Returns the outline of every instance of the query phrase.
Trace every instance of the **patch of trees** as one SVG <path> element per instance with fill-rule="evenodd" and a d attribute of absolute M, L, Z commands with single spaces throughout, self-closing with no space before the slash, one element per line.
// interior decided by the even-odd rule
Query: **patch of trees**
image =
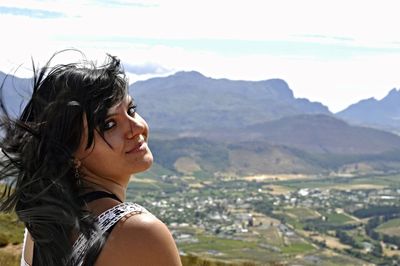
<path fill-rule="evenodd" d="M 382 240 L 383 242 L 395 245 L 399 247 L 400 247 L 400 237 L 398 236 L 391 236 L 384 234 L 379 233 L 374 230 L 381 224 L 386 222 L 391 219 L 398 217 L 398 215 L 396 214 L 390 214 L 392 215 L 388 215 L 380 217 L 379 216 L 371 218 L 368 222 L 365 227 L 366 234 L 373 239 L 378 241 Z"/>
<path fill-rule="evenodd" d="M 255 211 L 268 215 L 275 218 L 277 216 L 272 213 L 273 209 L 273 206 L 271 202 L 265 201 L 256 201 L 258 202 L 254 202 L 253 205 Z M 280 216 L 279 218 L 281 218 Z"/>
<path fill-rule="evenodd" d="M 355 223 L 349 224 L 340 224 L 331 223 L 328 221 L 324 221 L 319 218 L 317 219 L 312 219 L 306 220 L 306 223 L 303 229 L 309 231 L 317 231 L 323 233 L 325 233 L 330 230 L 351 230 L 359 226 L 358 224 L 353 224 Z"/>
<path fill-rule="evenodd" d="M 397 263 L 398 259 L 397 256 L 392 257 L 390 258 L 382 256 L 382 249 L 379 243 L 376 243 L 373 248 L 371 253 L 367 253 L 361 252 L 355 249 L 345 249 L 345 252 L 351 256 L 359 259 L 373 263 L 374 265 L 385 266 L 394 265 L 398 265 Z"/>
<path fill-rule="evenodd" d="M 358 249 L 362 248 L 353 237 L 352 237 L 344 231 L 340 230 L 336 230 L 336 236 L 339 240 L 342 243 L 353 247 Z"/>
<path fill-rule="evenodd" d="M 380 234 L 375 231 L 374 229 L 379 226 L 382 222 L 381 221 L 381 217 L 377 216 L 372 218 L 371 218 L 368 222 L 365 227 L 365 231 L 368 236 L 375 240 L 379 241 L 380 239 Z"/>
<path fill-rule="evenodd" d="M 353 216 L 354 215 L 359 218 L 364 218 L 376 216 L 391 216 L 400 214 L 400 206 L 388 206 L 374 205 L 366 208 L 360 209 L 353 212 Z"/>
<path fill-rule="evenodd" d="M 400 237 L 398 236 L 391 236 L 384 234 L 382 234 L 382 238 L 383 242 L 395 245 L 400 248 Z"/>
<path fill-rule="evenodd" d="M 372 253 L 371 251 L 372 255 L 374 255 L 376 257 L 381 257 L 383 252 L 382 247 L 380 243 L 381 242 L 378 242 L 374 243 L 374 245 L 372 249 Z"/>

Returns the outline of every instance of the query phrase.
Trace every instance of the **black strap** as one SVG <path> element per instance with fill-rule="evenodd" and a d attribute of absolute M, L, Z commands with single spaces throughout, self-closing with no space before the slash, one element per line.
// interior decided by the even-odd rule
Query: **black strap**
<path fill-rule="evenodd" d="M 122 203 L 122 201 L 114 194 L 103 191 L 91 191 L 93 192 L 89 192 L 80 196 L 86 203 L 88 203 L 101 198 L 111 198 L 117 200 L 117 201 Z M 108 233 L 106 237 L 110 234 L 116 224 L 115 224 L 109 228 L 106 232 Z"/>
<path fill-rule="evenodd" d="M 98 199 L 105 198 L 111 198 L 116 200 L 122 203 L 122 201 L 114 194 L 108 192 L 102 191 L 94 191 L 81 195 L 80 198 L 82 199 L 87 203 L 91 202 Z"/>

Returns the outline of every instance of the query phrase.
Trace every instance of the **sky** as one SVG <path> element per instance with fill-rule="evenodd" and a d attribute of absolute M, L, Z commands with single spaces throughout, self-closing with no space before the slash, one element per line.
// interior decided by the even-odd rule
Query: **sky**
<path fill-rule="evenodd" d="M 395 0 L 207 0 L 150 0 L 124 1 L 112 0 L 90 1 L 75 1 L 1 0 L 0 5 L 0 24 L 2 28 L 2 37 L 0 43 L 0 71 L 26 77 L 31 75 L 31 57 L 40 66 L 56 51 L 72 48 L 80 49 L 88 58 L 102 63 L 107 53 L 118 56 L 122 61 L 131 83 L 153 77 L 170 75 L 178 71 L 198 71 L 207 77 L 257 81 L 275 78 L 284 79 L 297 97 L 320 102 L 328 107 L 333 112 L 337 112 L 363 99 L 370 98 L 382 99 L 393 88 L 400 88 L 400 53 L 399 2 Z M 63 53 L 54 62 L 72 62 L 82 58 L 78 53 Z"/>

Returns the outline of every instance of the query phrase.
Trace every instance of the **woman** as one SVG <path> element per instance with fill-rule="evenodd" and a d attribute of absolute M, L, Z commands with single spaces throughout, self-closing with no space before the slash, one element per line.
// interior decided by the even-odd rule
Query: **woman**
<path fill-rule="evenodd" d="M 0 211 L 15 211 L 26 228 L 21 265 L 97 265 L 181 265 L 179 255 L 171 234 L 163 223 L 139 205 L 125 202 L 126 190 L 131 175 L 146 170 L 151 166 L 153 158 L 147 143 L 149 136 L 149 127 L 136 111 L 136 106 L 133 100 L 128 94 L 128 84 L 118 59 L 108 55 L 108 60 L 103 66 L 97 67 L 91 63 L 58 65 L 50 68 L 50 60 L 45 67 L 34 72 L 32 96 L 19 118 L 14 120 L 8 116 L 6 108 L 1 104 L 2 119 L 1 128 L 3 132 L 0 147 L 2 148 L 0 178 L 8 184 L 0 202 Z"/>

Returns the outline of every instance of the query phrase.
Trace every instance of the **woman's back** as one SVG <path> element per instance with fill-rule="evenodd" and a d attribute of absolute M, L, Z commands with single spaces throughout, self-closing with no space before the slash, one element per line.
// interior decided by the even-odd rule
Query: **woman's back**
<path fill-rule="evenodd" d="M 88 210 L 100 218 L 99 224 L 103 224 L 109 234 L 102 250 L 94 266 L 119 265 L 172 265 L 170 266 L 180 265 L 180 259 L 173 239 L 167 227 L 158 219 L 144 208 L 139 205 L 131 203 L 122 203 L 111 198 L 107 197 L 88 203 Z M 27 231 L 27 236 L 24 243 L 24 252 L 20 266 L 32 266 L 33 250 L 34 243 Z M 79 246 L 76 239 L 74 245 L 73 252 L 78 252 L 83 246 Z M 77 261 L 78 265 L 84 261 L 81 259 Z"/>

